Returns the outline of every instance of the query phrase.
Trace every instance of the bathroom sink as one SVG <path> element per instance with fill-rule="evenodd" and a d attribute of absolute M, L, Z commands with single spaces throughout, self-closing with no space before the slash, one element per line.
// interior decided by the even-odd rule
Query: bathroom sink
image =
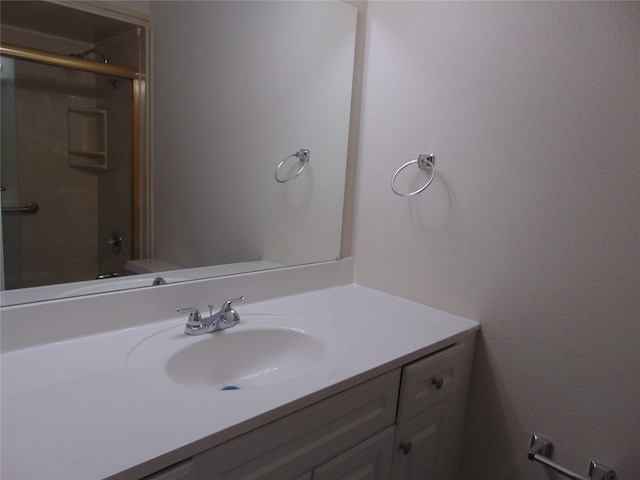
<path fill-rule="evenodd" d="M 325 326 L 295 316 L 246 314 L 241 316 L 241 321 L 237 326 L 221 331 L 195 336 L 183 335 L 184 324 L 158 332 L 137 345 L 130 354 L 127 362 L 130 369 L 141 372 L 147 379 L 154 371 L 156 380 L 168 380 L 184 387 L 200 389 L 225 390 L 229 391 L 268 386 L 293 379 L 335 365 L 341 355 L 340 341 L 337 335 Z"/>

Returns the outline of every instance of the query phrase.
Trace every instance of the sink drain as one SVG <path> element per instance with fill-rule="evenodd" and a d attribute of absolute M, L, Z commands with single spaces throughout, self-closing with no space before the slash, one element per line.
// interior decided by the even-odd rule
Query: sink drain
<path fill-rule="evenodd" d="M 230 385 L 222 388 L 221 390 L 239 390 L 239 387 L 234 386 Z"/>

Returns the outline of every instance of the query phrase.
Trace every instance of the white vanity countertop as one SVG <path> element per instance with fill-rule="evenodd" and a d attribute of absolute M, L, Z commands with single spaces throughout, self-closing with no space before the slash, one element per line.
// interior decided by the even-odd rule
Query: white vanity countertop
<path fill-rule="evenodd" d="M 153 334 L 174 325 L 179 329 L 185 322 L 185 316 L 176 314 L 175 319 L 96 335 L 6 352 L 1 357 L 2 379 L 2 478 L 6 480 L 23 479 L 48 479 L 139 478 L 308 405 L 467 337 L 479 327 L 475 322 L 356 285 L 347 285 L 256 303 L 238 304 L 239 315 L 274 314 L 301 316 L 339 334 L 339 358 L 324 370 L 274 385 L 233 391 L 196 389 L 146 379 L 127 366 L 127 358 L 136 345 Z M 222 364 L 210 368 L 226 368 Z"/>

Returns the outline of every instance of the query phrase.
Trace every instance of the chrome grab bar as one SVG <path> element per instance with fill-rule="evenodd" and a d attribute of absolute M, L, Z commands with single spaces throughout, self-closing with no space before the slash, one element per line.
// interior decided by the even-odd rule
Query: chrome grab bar
<path fill-rule="evenodd" d="M 10 213 L 23 214 L 34 214 L 38 213 L 40 208 L 38 204 L 34 202 L 28 202 L 25 206 L 21 207 L 2 207 L 2 213 L 7 213 L 12 214 Z"/>
<path fill-rule="evenodd" d="M 616 476 L 615 471 L 608 467 L 591 460 L 589 471 L 589 478 L 585 477 L 566 468 L 550 460 L 551 452 L 553 448 L 553 443 L 537 434 L 533 434 L 531 438 L 530 447 L 528 454 L 528 460 L 537 461 L 565 476 L 573 480 L 615 480 Z"/>

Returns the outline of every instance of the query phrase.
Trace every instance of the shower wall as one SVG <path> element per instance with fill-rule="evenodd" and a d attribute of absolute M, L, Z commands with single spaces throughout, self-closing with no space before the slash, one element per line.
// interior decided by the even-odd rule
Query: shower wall
<path fill-rule="evenodd" d="M 21 215 L 22 259 L 22 276 L 7 275 L 5 288 L 19 288 L 92 279 L 99 275 L 115 271 L 123 275 L 125 262 L 131 257 L 132 227 L 131 130 L 131 81 L 120 78 L 115 89 L 100 75 L 64 69 L 30 62 L 16 61 L 17 150 L 20 174 L 20 205 L 34 201 L 41 207 L 38 215 Z M 108 169 L 97 172 L 69 167 L 67 113 L 69 108 L 106 110 Z M 114 64 L 137 67 L 139 44 L 135 30 L 96 45 L 3 25 L 2 42 L 63 54 L 97 48 Z M 118 253 L 107 245 L 107 239 L 113 230 L 119 231 L 123 239 L 122 251 Z"/>
<path fill-rule="evenodd" d="M 116 272 L 123 274 L 126 261 L 132 258 L 133 250 L 132 205 L 132 134 L 131 89 L 129 80 L 119 79 L 115 89 L 105 79 L 101 78 L 97 82 L 97 108 L 108 110 L 107 129 L 109 136 L 109 169 L 100 174 L 98 184 L 98 222 L 97 226 L 99 242 L 97 251 L 98 273 Z M 140 40 L 137 32 L 134 30 L 97 43 L 95 47 L 113 64 L 139 69 L 140 58 L 138 45 Z M 121 233 L 123 240 L 122 251 L 117 255 L 109 248 L 104 248 L 106 240 L 114 229 Z"/>

